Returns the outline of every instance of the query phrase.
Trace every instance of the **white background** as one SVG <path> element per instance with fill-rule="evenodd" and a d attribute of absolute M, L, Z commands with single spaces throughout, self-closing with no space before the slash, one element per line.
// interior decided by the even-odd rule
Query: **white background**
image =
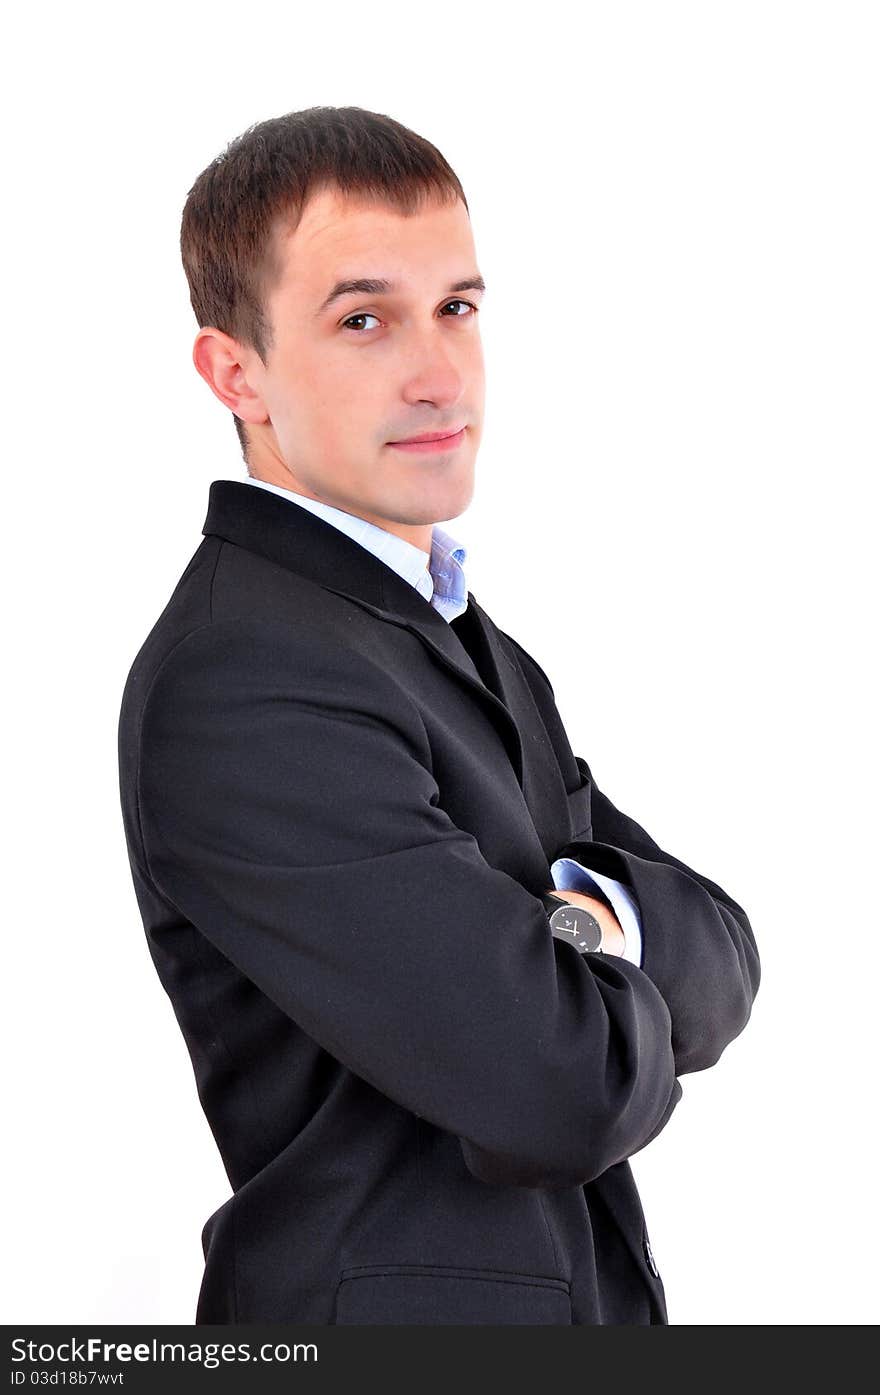
<path fill-rule="evenodd" d="M 176 241 L 185 194 L 201 169 L 248 124 L 304 106 L 354 104 L 389 113 L 436 143 L 463 180 L 488 293 L 481 314 L 488 402 L 473 505 L 449 527 L 470 546 L 468 581 L 485 609 L 548 669 L 571 740 L 604 790 L 666 849 L 720 884 L 749 911 L 764 971 L 751 1021 L 712 1070 L 682 1078 L 684 1096 L 664 1133 L 633 1161 L 673 1324 L 863 1324 L 877 1322 L 877 1004 L 876 487 L 878 468 L 878 34 L 876 5 L 851 3 L 542 4 L 536 11 L 473 4 L 233 5 L 214 1 L 137 10 L 89 5 L 43 7 L 7 22 L 4 141 L 4 505 L 6 1079 L 4 1322 L 192 1322 L 202 1267 L 200 1228 L 230 1190 L 198 1099 L 183 1039 L 150 960 L 127 865 L 117 784 L 116 723 L 126 671 L 200 539 L 212 479 L 245 477 L 233 423 L 190 362 L 196 328 Z"/>

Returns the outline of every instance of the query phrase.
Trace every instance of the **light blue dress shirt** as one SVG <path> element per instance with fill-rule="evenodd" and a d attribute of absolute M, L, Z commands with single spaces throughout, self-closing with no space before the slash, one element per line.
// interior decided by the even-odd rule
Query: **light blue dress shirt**
<path fill-rule="evenodd" d="M 274 493 L 316 514 L 366 548 L 413 586 L 448 622 L 467 609 L 468 597 L 464 568 L 467 548 L 438 524 L 433 524 L 431 553 L 370 522 L 326 503 L 273 484 L 248 476 L 246 482 Z M 588 870 L 573 858 L 557 858 L 550 867 L 554 887 L 559 890 L 574 889 L 590 894 L 602 893 L 611 904 L 623 930 L 625 941 L 623 957 L 641 967 L 642 945 L 640 914 L 636 902 L 628 887 L 606 874 Z"/>

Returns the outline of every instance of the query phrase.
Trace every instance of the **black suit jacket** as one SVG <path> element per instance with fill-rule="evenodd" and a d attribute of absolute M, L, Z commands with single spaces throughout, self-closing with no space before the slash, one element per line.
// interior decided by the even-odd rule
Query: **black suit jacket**
<path fill-rule="evenodd" d="M 151 954 L 190 1051 L 199 1096 L 225 1165 L 233 1195 L 206 1221 L 196 1322 L 662 1324 L 669 1318 L 628 1159 L 662 1130 L 683 1093 L 677 1076 L 711 1066 L 748 1020 L 761 969 L 747 914 L 717 885 L 668 854 L 596 787 L 585 759 L 572 753 L 546 674 L 513 638 L 499 630 L 474 598 L 451 624 L 387 565 L 324 520 L 271 493 L 240 481 L 213 481 L 203 538 L 128 673 L 119 720 L 120 794 L 132 876 Z M 551 860 L 566 854 L 629 885 L 641 911 L 644 965 L 578 950 L 551 936 L 540 892 L 552 885 Z"/>

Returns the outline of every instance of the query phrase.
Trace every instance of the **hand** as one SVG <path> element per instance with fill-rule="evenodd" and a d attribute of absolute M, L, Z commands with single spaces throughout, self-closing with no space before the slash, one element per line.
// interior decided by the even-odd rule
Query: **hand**
<path fill-rule="evenodd" d="M 603 901 L 586 893 L 570 889 L 562 890 L 552 887 L 547 889 L 547 894 L 553 895 L 561 901 L 580 906 L 592 913 L 599 922 L 602 931 L 601 952 L 622 958 L 625 947 L 625 936 L 617 916 Z"/>

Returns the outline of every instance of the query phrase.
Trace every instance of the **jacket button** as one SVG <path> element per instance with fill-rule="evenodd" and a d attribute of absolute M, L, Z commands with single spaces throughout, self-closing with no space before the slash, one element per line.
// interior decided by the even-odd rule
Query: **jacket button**
<path fill-rule="evenodd" d="M 659 1271 L 657 1267 L 649 1240 L 646 1231 L 644 1237 L 644 1244 L 646 1257 L 649 1265 L 654 1276 L 659 1278 Z"/>

